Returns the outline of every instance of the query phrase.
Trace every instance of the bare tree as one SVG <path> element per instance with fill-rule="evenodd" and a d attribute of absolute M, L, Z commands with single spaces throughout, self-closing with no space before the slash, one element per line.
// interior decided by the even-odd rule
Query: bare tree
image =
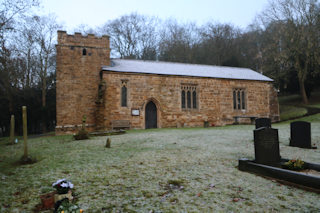
<path fill-rule="evenodd" d="M 306 93 L 305 84 L 310 68 L 314 66 L 314 63 L 319 63 L 319 31 L 317 25 L 317 20 L 319 16 L 319 5 L 316 0 L 273 0 L 270 4 L 268 9 L 261 14 L 261 19 L 265 26 L 272 24 L 276 24 L 280 26 L 278 29 L 281 35 L 279 42 L 281 42 L 281 46 L 282 56 L 286 56 L 286 60 L 291 60 L 296 71 L 299 81 L 300 93 L 305 104 L 309 103 Z"/>
<path fill-rule="evenodd" d="M 21 84 L 23 88 L 30 88 L 37 84 L 38 77 L 37 72 L 37 46 L 36 29 L 37 23 L 35 22 L 33 17 L 25 17 L 20 23 L 16 29 L 14 34 L 12 34 L 12 39 L 15 42 L 11 42 L 12 48 L 14 50 L 16 57 L 20 59 L 21 63 L 20 67 L 21 77 Z"/>
<path fill-rule="evenodd" d="M 108 34 L 111 38 L 111 46 L 112 48 L 120 58 L 135 58 L 146 59 L 150 58 L 150 53 L 156 48 L 157 40 L 157 35 L 156 31 L 157 19 L 153 17 L 149 17 L 141 15 L 135 13 L 131 13 L 133 14 L 121 16 L 120 18 L 107 22 L 100 30 L 101 34 Z"/>
<path fill-rule="evenodd" d="M 252 68 L 252 69 L 257 71 L 261 73 L 265 73 L 262 66 L 265 59 L 265 56 L 262 50 L 263 50 L 263 41 L 262 39 L 263 31 L 253 25 L 252 25 L 248 27 L 251 29 L 247 31 L 242 33 L 236 38 L 236 42 L 239 47 L 239 51 L 237 55 L 239 59 L 242 63 L 240 64 L 244 67 Z"/>
<path fill-rule="evenodd" d="M 85 24 L 81 24 L 75 28 L 74 31 L 74 32 L 78 32 L 82 34 L 83 35 L 93 34 L 98 35 L 101 33 L 97 32 L 99 31 Z"/>
<path fill-rule="evenodd" d="M 40 5 L 38 0 L 23 0 L 25 1 L 17 0 L 3 0 L 0 4 L 0 33 L 2 36 L 4 32 L 15 28 L 14 24 L 17 17 L 17 16 L 21 16 L 31 9 L 32 7 Z"/>
<path fill-rule="evenodd" d="M 3 0 L 0 4 L 0 92 L 1 98 L 9 102 L 9 113 L 13 113 L 13 97 L 16 92 L 16 88 L 20 86 L 19 81 L 19 75 L 18 71 L 15 66 L 19 64 L 19 59 L 13 57 L 14 52 L 10 43 L 10 39 L 13 34 L 18 27 L 17 20 L 27 13 L 32 7 L 40 5 L 39 4 L 38 0 L 28 0 L 24 1 L 18 0 Z"/>
<path fill-rule="evenodd" d="M 202 56 L 207 58 L 206 60 L 208 64 L 220 65 L 239 66 L 237 61 L 236 55 L 239 50 L 236 44 L 236 39 L 240 36 L 241 32 L 239 29 L 229 24 L 218 24 L 208 23 L 202 27 L 201 32 L 202 44 L 204 49 L 206 49 L 206 54 Z"/>
<path fill-rule="evenodd" d="M 283 36 L 281 32 L 283 27 L 283 23 L 270 23 L 264 30 L 256 24 L 251 25 L 249 31 L 242 34 L 241 37 L 241 55 L 243 55 L 243 59 L 247 64 L 246 66 L 250 67 L 274 79 L 274 86 L 280 89 L 286 89 L 291 71 L 292 64 L 287 58 L 286 53 L 283 49 L 285 45 Z"/>
<path fill-rule="evenodd" d="M 193 23 L 179 24 L 176 20 L 168 19 L 164 24 L 161 30 L 160 34 L 159 51 L 159 55 L 160 53 L 159 59 L 165 61 L 179 62 L 188 63 L 196 63 L 196 55 L 195 50 L 199 42 L 199 34 L 198 27 Z"/>
<path fill-rule="evenodd" d="M 48 76 L 53 72 L 55 72 L 55 52 L 56 32 L 61 27 L 57 24 L 56 19 L 52 14 L 47 16 L 38 17 L 40 16 L 35 16 L 31 19 L 34 21 L 34 28 L 36 47 L 36 53 L 35 53 L 37 57 L 36 61 L 37 65 L 37 73 L 39 77 L 41 84 L 41 93 L 42 107 L 45 113 L 46 109 L 47 83 Z M 44 120 L 42 127 L 44 132 L 46 130 L 46 125 Z"/>

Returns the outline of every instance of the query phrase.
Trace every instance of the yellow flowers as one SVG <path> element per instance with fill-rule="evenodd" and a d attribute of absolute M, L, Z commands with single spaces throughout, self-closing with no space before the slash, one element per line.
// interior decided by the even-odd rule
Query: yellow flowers
<path fill-rule="evenodd" d="M 79 212 L 82 213 L 83 213 L 83 209 L 80 209 Z M 63 209 L 61 212 L 62 213 L 64 213 Z"/>
<path fill-rule="evenodd" d="M 291 160 L 290 160 L 284 164 L 285 167 L 291 170 L 303 170 L 305 168 L 305 164 L 304 161 L 303 161 L 299 159 L 293 159 Z"/>

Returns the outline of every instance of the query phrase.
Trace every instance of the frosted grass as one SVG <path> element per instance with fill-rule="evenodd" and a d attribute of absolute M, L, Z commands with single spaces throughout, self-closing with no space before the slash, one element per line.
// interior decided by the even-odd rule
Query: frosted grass
<path fill-rule="evenodd" d="M 79 141 L 72 141 L 71 136 L 60 136 L 47 138 L 29 139 L 31 156 L 35 156 L 40 160 L 35 165 L 17 166 L 13 164 L 23 155 L 23 145 L 7 146 L 1 143 L 0 160 L 0 176 L 1 180 L 0 195 L 0 212 L 30 212 L 34 206 L 40 202 L 39 195 L 54 190 L 51 186 L 58 179 L 65 178 L 73 182 L 75 191 L 78 196 L 78 203 L 86 212 L 256 212 L 315 212 L 320 209 L 319 194 L 306 191 L 281 184 L 237 169 L 239 157 L 253 158 L 254 154 L 252 125 L 207 128 L 138 130 L 129 131 L 126 135 L 111 136 L 111 149 L 105 149 L 106 137 L 96 137 L 89 140 Z M 307 161 L 320 163 L 320 125 L 319 118 L 315 117 L 312 126 L 312 141 L 318 146 L 317 150 L 300 149 L 288 146 L 290 134 L 289 123 L 276 124 L 272 126 L 279 129 L 280 149 L 283 158 L 300 158 Z M 167 183 L 172 179 L 182 184 L 178 188 Z"/>

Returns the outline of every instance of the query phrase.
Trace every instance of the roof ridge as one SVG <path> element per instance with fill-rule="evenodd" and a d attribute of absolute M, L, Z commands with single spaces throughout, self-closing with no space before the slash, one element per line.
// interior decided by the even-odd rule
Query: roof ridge
<path fill-rule="evenodd" d="M 247 68 L 243 68 L 222 66 L 209 65 L 197 64 L 190 64 L 178 62 L 149 61 L 144 60 L 130 59 L 111 59 L 111 66 L 102 66 L 102 70 L 118 72 L 139 73 L 149 74 L 166 75 L 184 76 L 203 77 L 213 78 L 228 79 L 248 80 L 267 81 L 274 81 L 266 76 L 251 69 Z"/>
<path fill-rule="evenodd" d="M 197 64 L 180 62 L 162 61 L 151 60 L 133 59 L 127 59 L 115 58 L 111 58 L 111 60 L 131 61 L 143 62 L 150 63 L 163 63 L 172 64 L 185 65 L 202 66 L 215 67 L 224 68 L 241 69 L 246 69 L 251 70 L 255 72 L 257 71 L 255 71 L 250 68 L 244 67 L 239 67 L 223 66 L 219 65 L 201 64 Z"/>

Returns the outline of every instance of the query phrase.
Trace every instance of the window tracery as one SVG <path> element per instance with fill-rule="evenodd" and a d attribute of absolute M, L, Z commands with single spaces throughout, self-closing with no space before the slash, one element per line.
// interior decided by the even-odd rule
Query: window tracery
<path fill-rule="evenodd" d="M 198 106 L 197 101 L 197 85 L 192 85 L 184 84 L 182 85 L 181 86 L 181 108 L 184 109 L 197 109 Z"/>

